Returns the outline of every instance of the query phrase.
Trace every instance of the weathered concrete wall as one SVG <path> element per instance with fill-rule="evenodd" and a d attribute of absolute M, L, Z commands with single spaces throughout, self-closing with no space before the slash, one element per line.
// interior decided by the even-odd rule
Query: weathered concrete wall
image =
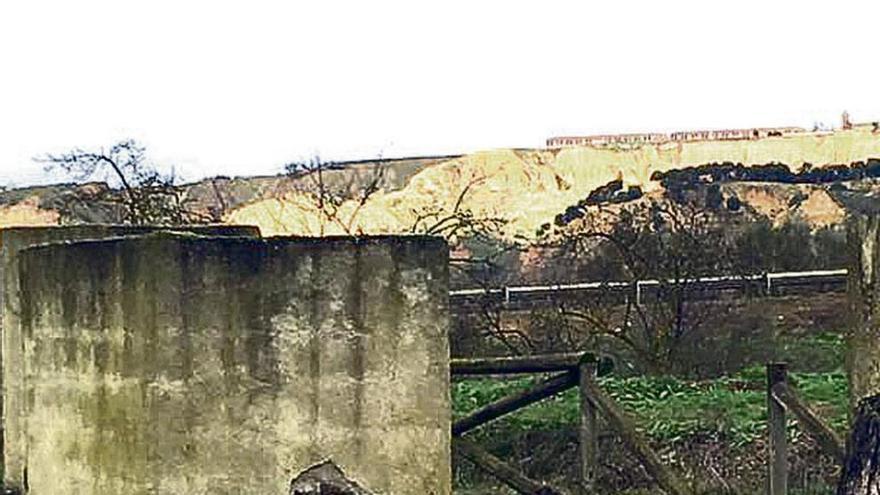
<path fill-rule="evenodd" d="M 184 494 L 286 494 L 291 480 L 308 467 L 329 458 L 364 489 L 381 494 L 450 494 L 450 415 L 448 377 L 447 247 L 443 241 L 421 237 L 350 239 L 208 239 L 160 236 L 36 247 L 20 254 L 26 407 L 27 467 L 31 493 L 63 495 L 175 493 Z"/>
<path fill-rule="evenodd" d="M 18 254 L 21 250 L 44 243 L 105 238 L 132 235 L 141 235 L 156 231 L 159 227 L 118 226 L 107 225 L 82 225 L 72 226 L 23 227 L 0 229 L 0 332 L 2 336 L 2 358 L 0 362 L 22 363 L 22 333 L 18 330 L 19 296 Z M 20 365 L 2 366 L 2 428 L 0 434 L 3 446 L 2 464 L 4 468 L 4 480 L 7 485 L 22 486 L 24 481 L 24 467 L 25 445 L 22 428 L 18 421 L 22 413 L 9 414 L 9 410 L 21 411 L 23 392 L 23 369 Z M 260 237 L 260 231 L 254 227 L 222 226 L 189 226 L 176 229 L 211 236 L 237 236 Z"/>

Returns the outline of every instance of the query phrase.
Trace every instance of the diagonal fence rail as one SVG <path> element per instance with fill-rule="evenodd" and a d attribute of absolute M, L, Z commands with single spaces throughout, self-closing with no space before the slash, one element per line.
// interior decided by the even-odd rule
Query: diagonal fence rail
<path fill-rule="evenodd" d="M 813 438 L 824 453 L 833 458 L 838 464 L 843 465 L 845 458 L 845 444 L 841 439 L 797 393 L 788 381 L 788 369 L 786 363 L 768 363 L 767 368 L 768 446 L 768 476 L 767 491 L 768 495 L 788 495 L 788 441 L 786 433 L 787 413 L 791 413 L 803 430 Z"/>

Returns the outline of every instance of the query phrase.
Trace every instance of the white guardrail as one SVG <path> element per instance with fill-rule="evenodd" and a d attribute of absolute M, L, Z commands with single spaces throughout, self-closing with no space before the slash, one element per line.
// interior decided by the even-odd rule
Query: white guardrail
<path fill-rule="evenodd" d="M 659 286 L 661 281 L 655 279 L 630 282 L 617 281 L 603 282 L 588 282 L 546 285 L 522 286 L 509 286 L 497 288 L 479 288 L 452 290 L 449 294 L 451 298 L 464 298 L 480 296 L 503 295 L 504 302 L 509 302 L 512 295 L 529 296 L 539 296 L 543 294 L 559 293 L 600 289 L 624 289 L 635 286 L 636 294 L 640 293 L 641 289 Z M 721 276 L 703 277 L 681 281 L 697 288 L 725 282 L 748 282 L 763 281 L 766 289 L 769 293 L 776 281 L 784 283 L 797 281 L 801 285 L 809 285 L 813 283 L 827 283 L 827 278 L 847 277 L 847 269 L 830 269 L 794 272 L 782 272 L 737 276 Z M 676 283 L 675 279 L 668 279 L 667 283 Z"/>

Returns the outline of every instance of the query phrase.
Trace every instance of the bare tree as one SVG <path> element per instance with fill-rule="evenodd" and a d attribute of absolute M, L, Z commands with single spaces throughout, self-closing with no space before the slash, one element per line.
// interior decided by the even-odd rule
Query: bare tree
<path fill-rule="evenodd" d="M 364 234 L 357 226 L 358 216 L 370 198 L 382 188 L 388 164 L 380 159 L 368 167 L 363 177 L 353 171 L 341 174 L 342 164 L 322 160 L 318 155 L 306 161 L 291 162 L 285 166 L 285 171 L 290 177 L 298 180 L 296 190 L 307 195 L 320 217 L 319 235 L 323 236 L 326 232 L 326 225 L 333 225 L 348 235 Z M 350 211 L 342 207 L 349 201 L 354 201 Z"/>
<path fill-rule="evenodd" d="M 77 182 L 99 179 L 107 179 L 111 187 L 89 192 L 89 198 L 72 197 L 72 201 L 102 201 L 118 205 L 119 216 L 117 222 L 136 225 L 151 224 L 165 225 L 202 223 L 210 219 L 187 208 L 183 187 L 176 184 L 175 174 L 163 174 L 147 161 L 146 149 L 133 140 L 123 140 L 108 148 L 92 151 L 76 148 L 63 154 L 48 154 L 34 159 L 45 164 L 47 171 L 60 170 L 72 176 Z"/>
<path fill-rule="evenodd" d="M 462 189 L 458 195 L 452 209 L 448 210 L 440 206 L 434 205 L 413 211 L 415 219 L 409 232 L 416 234 L 442 236 L 451 244 L 457 244 L 459 239 L 478 236 L 487 237 L 496 237 L 501 234 L 501 230 L 506 224 L 506 220 L 498 217 L 482 217 L 477 215 L 470 209 L 464 207 L 464 200 L 471 190 L 486 180 L 482 177 L 478 177 L 469 181 Z"/>
<path fill-rule="evenodd" d="M 586 329 L 590 341 L 582 344 L 594 346 L 604 339 L 613 339 L 628 348 L 643 367 L 650 372 L 663 373 L 671 371 L 676 361 L 677 353 L 686 340 L 706 323 L 718 308 L 713 305 L 694 301 L 692 292 L 694 281 L 700 277 L 723 273 L 735 276 L 740 273 L 731 252 L 731 240 L 713 213 L 693 203 L 648 201 L 625 207 L 609 215 L 595 214 L 586 216 L 580 229 L 567 230 L 552 243 L 563 248 L 559 254 L 570 263 L 585 262 L 587 278 L 602 280 L 604 289 L 596 298 L 575 302 L 568 300 L 558 302 L 557 310 L 560 315 Z M 619 288 L 613 287 L 612 282 L 625 282 L 633 289 L 623 301 L 619 301 Z M 655 280 L 650 294 L 641 292 L 638 281 Z"/>
<path fill-rule="evenodd" d="M 471 253 L 461 256 L 452 255 L 450 262 L 456 278 L 467 280 L 470 286 L 477 285 L 488 288 L 503 282 L 510 274 L 500 259 L 520 248 L 517 244 L 500 241 L 506 221 L 502 218 L 479 215 L 466 206 L 466 199 L 486 179 L 475 177 L 464 185 L 451 207 L 440 203 L 411 210 L 415 218 L 407 231 L 411 234 L 443 236 L 454 250 L 466 242 L 481 243 L 488 247 L 478 255 Z M 294 181 L 293 190 L 306 199 L 310 208 L 317 212 L 320 221 L 318 235 L 325 235 L 330 227 L 349 235 L 363 234 L 358 224 L 359 216 L 369 201 L 385 186 L 388 163 L 380 159 L 373 163 L 355 167 L 323 160 L 316 156 L 308 160 L 290 163 L 285 166 L 285 172 Z M 529 350 L 528 338 L 523 332 L 504 326 L 499 306 L 488 303 L 474 312 L 474 327 L 468 329 L 499 341 L 512 352 L 519 353 Z M 285 192 L 277 191 L 282 212 L 275 220 L 281 224 L 285 221 L 284 208 L 289 207 L 283 199 Z"/>
<path fill-rule="evenodd" d="M 455 278 L 464 280 L 468 287 L 478 287 L 489 293 L 492 288 L 508 284 L 516 274 L 511 269 L 507 258 L 520 252 L 524 244 L 505 239 L 503 228 L 508 224 L 506 219 L 495 216 L 479 215 L 465 205 L 467 197 L 485 182 L 485 177 L 477 176 L 470 179 L 459 192 L 451 209 L 441 203 L 412 210 L 414 220 L 409 230 L 413 234 L 439 236 L 445 238 L 454 251 L 466 244 L 485 246 L 481 253 L 475 253 L 470 250 L 460 250 L 450 258 L 450 267 Z M 526 332 L 505 321 L 503 305 L 489 298 L 482 298 L 477 306 L 471 308 L 458 319 L 460 323 L 468 326 L 464 330 L 470 337 L 487 338 L 500 344 L 508 353 L 517 354 L 530 353 L 536 349 Z"/>

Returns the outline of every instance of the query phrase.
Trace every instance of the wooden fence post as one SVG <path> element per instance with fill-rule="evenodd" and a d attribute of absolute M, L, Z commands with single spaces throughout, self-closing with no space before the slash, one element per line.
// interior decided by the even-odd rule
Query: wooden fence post
<path fill-rule="evenodd" d="M 598 446 L 597 409 L 589 394 L 588 381 L 595 378 L 597 371 L 597 362 L 593 356 L 585 355 L 579 366 L 580 409 L 581 413 L 579 433 L 581 489 L 582 493 L 593 493 L 595 484 Z"/>
<path fill-rule="evenodd" d="M 767 363 L 767 393 L 769 448 L 768 495 L 787 495 L 787 479 L 788 475 L 787 454 L 786 419 L 785 406 L 774 397 L 773 388 L 777 383 L 787 383 L 787 365 L 783 363 Z"/>

